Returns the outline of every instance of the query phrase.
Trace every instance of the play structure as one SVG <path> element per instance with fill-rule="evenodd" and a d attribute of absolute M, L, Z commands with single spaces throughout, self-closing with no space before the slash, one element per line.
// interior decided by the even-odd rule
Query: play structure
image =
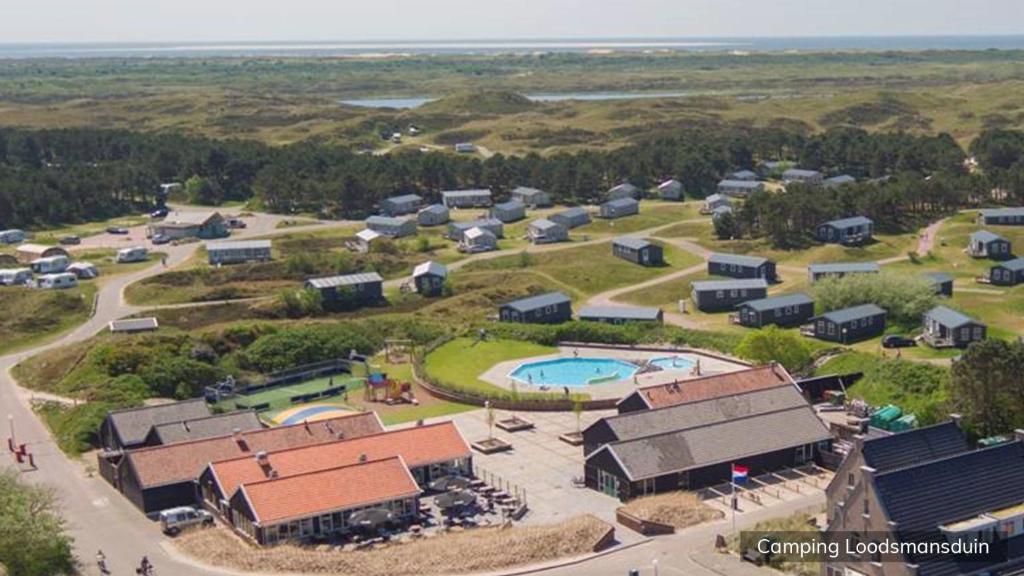
<path fill-rule="evenodd" d="M 369 368 L 364 391 L 364 399 L 369 402 L 382 402 L 390 405 L 406 403 L 417 405 L 418 401 L 415 397 L 410 383 L 389 379 L 385 373 Z"/>

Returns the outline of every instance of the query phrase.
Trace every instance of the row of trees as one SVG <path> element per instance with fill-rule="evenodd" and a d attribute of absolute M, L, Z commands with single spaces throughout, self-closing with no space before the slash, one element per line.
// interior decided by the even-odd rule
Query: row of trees
<path fill-rule="evenodd" d="M 689 195 L 700 198 L 712 192 L 724 174 L 738 167 L 752 167 L 762 159 L 789 158 L 801 166 L 832 174 L 847 173 L 862 179 L 884 179 L 834 192 L 790 188 L 790 192 L 757 197 L 736 217 L 737 234 L 768 235 L 782 244 L 803 233 L 809 222 L 853 211 L 875 217 L 882 226 L 897 226 L 916 215 L 961 206 L 996 186 L 1004 187 L 1011 199 L 1024 201 L 1024 132 L 993 131 L 981 134 L 971 146 L 987 176 L 968 176 L 964 168 L 965 152 L 947 135 L 874 134 L 855 128 L 837 128 L 813 135 L 781 127 L 690 126 L 669 137 L 638 137 L 636 144 L 616 150 L 517 156 L 495 155 L 489 158 L 409 151 L 381 156 L 358 153 L 342 146 L 312 140 L 279 148 L 244 140 L 217 140 L 174 134 L 86 128 L 39 131 L 0 128 L 0 228 L 102 219 L 152 204 L 160 182 L 185 182 L 192 200 L 211 204 L 256 197 L 266 209 L 279 212 L 318 212 L 333 216 L 359 217 L 373 210 L 379 200 L 394 193 L 415 192 L 435 200 L 441 190 L 463 187 L 491 187 L 500 197 L 519 184 L 548 189 L 560 203 L 597 202 L 608 188 L 625 180 L 645 189 L 673 176 L 683 182 Z"/>

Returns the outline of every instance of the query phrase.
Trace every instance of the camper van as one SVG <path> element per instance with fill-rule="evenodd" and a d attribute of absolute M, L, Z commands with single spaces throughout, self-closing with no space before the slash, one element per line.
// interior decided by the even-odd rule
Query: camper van
<path fill-rule="evenodd" d="M 28 235 L 24 231 L 17 229 L 9 229 L 7 230 L 0 230 L 0 243 L 9 244 L 16 244 L 25 241 Z"/>
<path fill-rule="evenodd" d="M 76 287 L 78 284 L 77 277 L 72 273 L 60 273 L 56 274 L 45 274 L 36 279 L 36 287 L 42 289 L 64 289 Z"/>
<path fill-rule="evenodd" d="M 30 269 L 26 268 L 21 268 L 17 269 L 4 269 L 0 270 L 0 285 L 21 285 L 26 284 L 32 279 L 32 273 Z"/>
<path fill-rule="evenodd" d="M 138 246 L 134 247 L 118 250 L 116 257 L 116 263 L 132 263 L 145 261 L 148 257 L 148 252 L 146 248 Z"/>
<path fill-rule="evenodd" d="M 40 258 L 32 261 L 30 265 L 33 272 L 39 274 L 56 274 L 66 271 L 70 263 L 68 256 L 59 255 L 50 257 Z"/>

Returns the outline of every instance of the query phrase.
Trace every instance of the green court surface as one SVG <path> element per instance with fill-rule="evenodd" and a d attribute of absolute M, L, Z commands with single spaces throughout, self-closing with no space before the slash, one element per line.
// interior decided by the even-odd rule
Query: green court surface
<path fill-rule="evenodd" d="M 240 394 L 232 398 L 225 399 L 215 406 L 225 410 L 231 410 L 268 404 L 270 405 L 260 412 L 279 411 L 293 406 L 291 399 L 296 396 L 318 393 L 329 390 L 333 377 L 323 377 L 303 382 L 273 388 L 256 392 L 248 395 Z M 343 374 L 333 376 L 334 388 L 344 384 L 348 393 L 363 388 L 363 379 Z M 324 401 L 339 401 L 340 396 L 324 397 Z M 316 398 L 308 402 L 317 402 Z M 300 402 L 294 405 L 309 403 Z"/>

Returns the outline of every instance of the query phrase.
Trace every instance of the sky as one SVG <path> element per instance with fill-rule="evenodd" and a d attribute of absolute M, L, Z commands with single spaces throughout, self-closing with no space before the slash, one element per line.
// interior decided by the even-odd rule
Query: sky
<path fill-rule="evenodd" d="M 1024 33 L 1024 2 L 1018 0 L 353 0 L 0 0 L 0 43 L 47 42 L 312 41 L 460 39 L 508 39 L 626 37 L 697 37 L 919 35 L 1008 35 Z"/>

